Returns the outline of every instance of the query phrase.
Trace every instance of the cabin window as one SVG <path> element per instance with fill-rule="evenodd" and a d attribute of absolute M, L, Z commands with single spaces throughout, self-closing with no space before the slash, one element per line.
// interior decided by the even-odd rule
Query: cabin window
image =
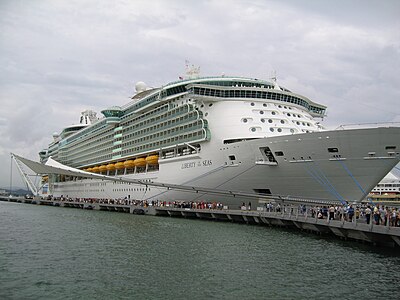
<path fill-rule="evenodd" d="M 336 153 L 339 152 L 338 148 L 334 147 L 330 148 L 328 148 L 328 152 L 332 153 Z"/>
<path fill-rule="evenodd" d="M 231 161 L 236 160 L 236 159 L 235 155 L 230 155 L 228 156 Z"/>

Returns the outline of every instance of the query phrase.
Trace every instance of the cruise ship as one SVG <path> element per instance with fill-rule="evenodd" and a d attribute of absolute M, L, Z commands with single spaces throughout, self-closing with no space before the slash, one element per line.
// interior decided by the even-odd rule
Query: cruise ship
<path fill-rule="evenodd" d="M 50 158 L 65 166 L 93 174 L 105 175 L 108 179 L 50 174 L 42 179 L 47 181 L 48 193 L 56 197 L 116 199 L 120 198 L 153 201 L 219 201 L 227 204 L 242 203 L 243 199 L 203 192 L 198 193 L 154 186 L 150 183 L 160 183 L 246 193 L 257 195 L 277 195 L 326 200 L 361 201 L 399 161 L 400 139 L 400 127 L 376 126 L 370 128 L 326 130 L 320 123 L 326 115 L 326 106 L 317 103 L 278 84 L 275 78 L 267 80 L 231 76 L 200 77 L 198 68 L 190 67 L 185 78 L 153 89 L 142 82 L 135 84 L 136 92 L 129 103 L 122 107 L 114 106 L 104 109 L 100 118 L 94 111 L 82 111 L 78 125 L 66 127 L 59 133 L 53 133 L 53 140 L 48 147 L 39 153 L 41 162 L 46 163 Z M 138 179 L 147 185 L 111 180 L 115 178 Z"/>

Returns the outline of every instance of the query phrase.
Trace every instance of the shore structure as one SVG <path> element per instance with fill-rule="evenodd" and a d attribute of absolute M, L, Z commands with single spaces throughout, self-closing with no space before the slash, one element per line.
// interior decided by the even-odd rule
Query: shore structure
<path fill-rule="evenodd" d="M 400 248 L 400 207 L 390 207 L 366 205 L 354 206 L 350 205 L 344 206 L 339 202 L 325 203 L 315 203 L 305 202 L 299 199 L 276 199 L 280 202 L 270 202 L 252 209 L 251 203 L 244 203 L 239 207 L 228 207 L 219 202 L 192 202 L 166 201 L 150 202 L 137 200 L 119 199 L 85 199 L 49 198 L 45 199 L 39 197 L 28 199 L 21 197 L 7 197 L 1 196 L 0 201 L 5 201 L 83 209 L 116 212 L 122 212 L 141 215 L 172 217 L 241 223 L 265 226 L 273 226 L 313 233 L 324 236 L 333 236 L 337 238 L 353 240 L 380 246 Z"/>

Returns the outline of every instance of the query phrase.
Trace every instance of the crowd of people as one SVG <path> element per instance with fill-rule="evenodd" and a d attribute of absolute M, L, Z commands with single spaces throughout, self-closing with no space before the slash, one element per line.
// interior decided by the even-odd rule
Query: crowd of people
<path fill-rule="evenodd" d="M 271 202 L 264 205 L 263 210 L 267 212 L 288 213 L 295 213 L 314 218 L 320 219 L 339 220 L 351 222 L 358 221 L 376 225 L 384 225 L 396 227 L 400 227 L 400 208 L 383 205 L 364 204 L 354 205 L 350 204 L 346 205 L 336 205 L 314 206 L 302 204 L 297 207 L 293 205 L 282 205 L 279 203 L 273 203 Z M 55 200 L 69 202 L 74 202 L 95 204 L 130 205 L 145 207 L 151 206 L 156 207 L 187 208 L 185 209 L 227 209 L 228 207 L 219 202 L 191 201 L 158 201 L 136 200 L 127 198 L 121 199 L 78 198 L 61 197 L 53 198 L 49 197 L 48 200 Z M 251 210 L 251 201 L 247 205 L 244 203 L 238 208 L 242 210 Z"/>
<path fill-rule="evenodd" d="M 223 209 L 224 205 L 220 202 L 190 201 L 161 201 L 135 200 L 127 198 L 121 199 L 82 198 L 73 198 L 61 196 L 62 197 L 54 197 L 49 196 L 47 200 L 54 200 L 64 202 L 70 202 L 85 203 L 94 204 L 96 203 L 101 204 L 124 205 L 130 205 L 146 207 L 150 206 L 157 207 L 187 208 L 192 209 Z"/>
<path fill-rule="evenodd" d="M 297 209 L 297 213 L 314 218 L 334 220 L 341 220 L 351 222 L 357 221 L 364 222 L 368 224 L 380 225 L 384 225 L 396 227 L 400 227 L 400 209 L 396 207 L 391 207 L 383 205 L 364 204 L 356 205 L 349 204 L 347 205 L 337 205 L 315 206 L 309 206 L 302 204 L 297 207 L 297 208 L 292 205 L 288 205 L 283 207 L 284 212 L 288 212 L 295 213 L 295 209 Z M 264 209 L 269 212 L 281 212 L 282 209 L 280 204 L 267 203 Z"/>

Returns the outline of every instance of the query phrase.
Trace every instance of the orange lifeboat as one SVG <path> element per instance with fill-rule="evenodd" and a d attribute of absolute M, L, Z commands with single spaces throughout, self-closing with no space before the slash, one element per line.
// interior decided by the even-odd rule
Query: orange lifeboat
<path fill-rule="evenodd" d="M 92 172 L 93 168 L 89 167 L 91 168 L 87 168 L 86 171 L 88 172 Z"/>
<path fill-rule="evenodd" d="M 107 170 L 107 166 L 106 165 L 102 165 L 99 167 L 99 171 L 102 172 L 106 172 Z"/>
<path fill-rule="evenodd" d="M 124 162 L 125 169 L 126 168 L 134 168 L 135 165 L 134 160 L 128 160 Z"/>
<path fill-rule="evenodd" d="M 146 166 L 146 159 L 144 158 L 136 158 L 134 161 L 135 166 L 141 167 Z"/>
<path fill-rule="evenodd" d="M 111 163 L 106 166 L 106 167 L 108 171 L 114 171 L 115 169 L 115 164 L 111 164 Z"/>
<path fill-rule="evenodd" d="M 117 169 L 117 170 L 125 168 L 124 163 L 122 162 L 117 162 L 115 165 L 115 169 Z"/>
<path fill-rule="evenodd" d="M 92 172 L 97 173 L 99 172 L 99 168 L 100 167 L 96 166 L 92 168 Z"/>
<path fill-rule="evenodd" d="M 158 160 L 159 156 L 157 155 L 151 155 L 147 157 L 146 158 L 146 162 L 150 165 L 156 165 L 158 164 Z"/>

